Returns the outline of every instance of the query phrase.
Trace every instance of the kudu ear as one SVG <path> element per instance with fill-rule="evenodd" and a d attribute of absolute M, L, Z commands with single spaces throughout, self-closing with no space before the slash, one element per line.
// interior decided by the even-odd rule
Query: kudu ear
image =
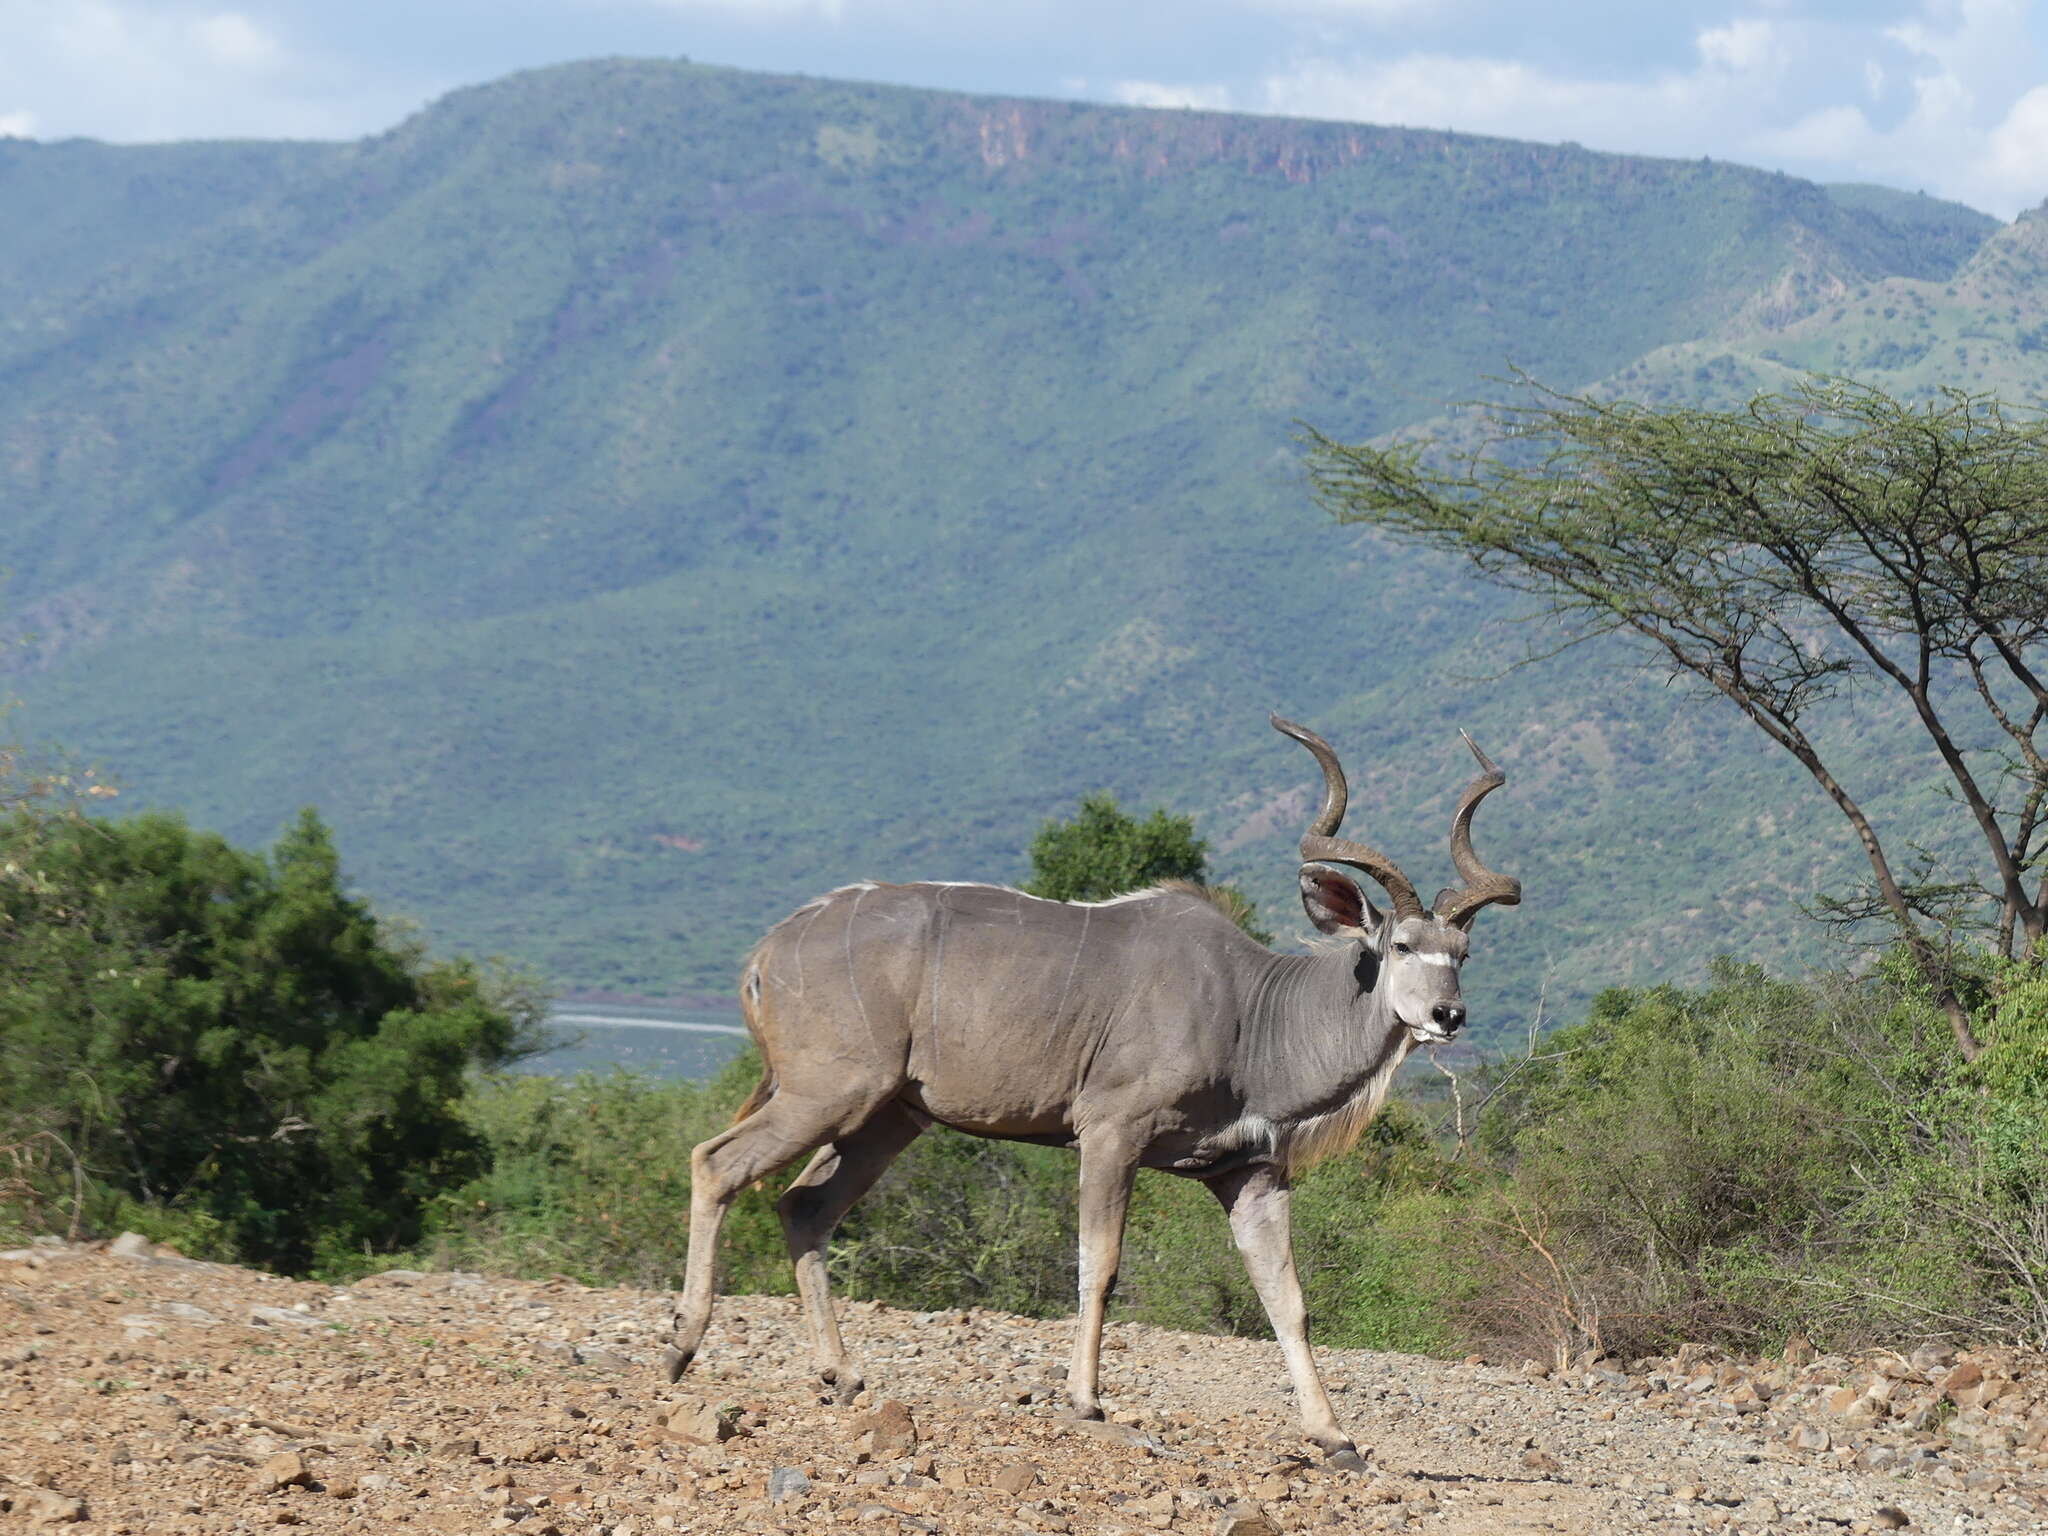
<path fill-rule="evenodd" d="M 1316 864 L 1306 864 L 1300 870 L 1299 879 L 1305 912 L 1316 928 L 1326 935 L 1373 937 L 1383 919 L 1358 884 L 1332 868 Z"/>

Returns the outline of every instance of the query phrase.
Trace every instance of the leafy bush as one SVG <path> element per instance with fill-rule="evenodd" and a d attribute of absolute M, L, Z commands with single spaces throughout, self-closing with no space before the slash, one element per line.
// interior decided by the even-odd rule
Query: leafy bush
<path fill-rule="evenodd" d="M 1123 811 L 1110 793 L 1085 795 L 1072 821 L 1046 821 L 1035 836 L 1029 850 L 1032 873 L 1024 888 L 1033 894 L 1061 901 L 1097 901 L 1167 880 L 1201 881 L 1206 871 L 1206 843 L 1194 835 L 1192 819 L 1157 808 L 1143 822 Z"/>
<path fill-rule="evenodd" d="M 759 1056 L 749 1047 L 709 1083 L 674 1082 L 625 1072 L 562 1079 L 500 1076 L 477 1082 L 461 1107 L 467 1126 L 487 1151 L 487 1171 L 436 1201 L 423 1254 L 430 1263 L 536 1276 L 562 1272 L 587 1282 L 661 1288 L 679 1284 L 687 1251 L 691 1148 L 723 1129 L 759 1074 Z M 721 1262 L 726 1289 L 781 1294 L 791 1289 L 788 1264 L 770 1196 L 757 1187 L 736 1199 L 725 1225 Z"/>
<path fill-rule="evenodd" d="M 418 1241 L 424 1202 L 482 1167 L 482 1147 L 455 1110 L 471 1067 L 511 1061 L 536 1035 L 541 1004 L 527 987 L 464 962 L 434 962 L 344 892 L 332 839 L 309 810 L 264 859 L 161 814 L 112 823 L 22 811 L 0 827 L 0 1144 L 20 1149 L 0 1220 L 39 1226 L 68 1203 L 70 1223 L 102 1228 L 124 1223 L 206 1253 L 290 1272 L 341 1267 Z"/>
<path fill-rule="evenodd" d="M 1433 1352 L 1452 1345 L 1443 1293 L 1421 1270 L 1434 1257 L 1426 1235 L 1445 1196 L 1437 1189 L 1445 1171 L 1419 1114 L 1401 1102 L 1391 1103 L 1352 1153 L 1319 1166 L 1298 1180 L 1293 1198 L 1295 1251 L 1316 1342 L 1329 1346 Z M 1267 1318 L 1233 1245 L 1224 1215 L 1207 1189 L 1191 1181 L 1150 1173 L 1140 1176 L 1119 1287 L 1120 1314 L 1162 1326 L 1263 1337 L 1271 1335 Z"/>
<path fill-rule="evenodd" d="M 679 1285 L 687 1255 L 690 1147 L 723 1128 L 759 1073 L 750 1049 L 708 1084 L 659 1081 L 622 1072 L 574 1079 L 498 1078 L 478 1085 L 464 1112 L 490 1153 L 490 1171 L 437 1203 L 424 1261 L 533 1275 L 564 1272 L 586 1281 L 661 1288 Z M 1071 1312 L 1077 1283 L 1074 1156 L 1063 1150 L 972 1138 L 940 1128 L 917 1141 L 846 1218 L 830 1252 L 836 1292 L 924 1310 L 980 1305 L 1042 1317 Z M 1447 1342 L 1434 1293 L 1410 1271 L 1425 1249 L 1405 1234 L 1404 1214 L 1436 1164 L 1417 1120 L 1398 1111 L 1383 1120 L 1359 1151 L 1310 1175 L 1297 1196 L 1297 1248 L 1319 1335 L 1324 1342 L 1421 1349 Z M 1118 1314 L 1163 1325 L 1264 1335 L 1267 1321 L 1232 1246 L 1227 1224 L 1208 1191 L 1186 1180 L 1149 1172 L 1140 1176 L 1122 1268 Z M 721 1287 L 728 1292 L 787 1294 L 793 1285 L 770 1189 L 752 1189 L 734 1201 L 721 1241 Z"/>
<path fill-rule="evenodd" d="M 1028 849 L 1032 872 L 1022 888 L 1031 894 L 1060 901 L 1100 901 L 1167 881 L 1205 882 L 1207 875 L 1207 842 L 1195 836 L 1192 817 L 1174 815 L 1157 806 L 1143 822 L 1123 811 L 1109 793 L 1085 795 L 1072 821 L 1046 820 Z M 1212 893 L 1240 928 L 1261 942 L 1271 942 L 1271 935 L 1258 926 L 1255 904 L 1232 886 L 1213 886 Z"/>
<path fill-rule="evenodd" d="M 1990 1042 L 1975 1064 L 1964 1064 L 1949 1045 L 1947 1026 L 1907 967 L 1895 961 L 1869 980 L 1795 986 L 1725 963 L 1698 993 L 1666 987 L 1603 994 L 1585 1023 L 1555 1033 L 1532 1064 L 1503 1089 L 1483 1137 L 1492 1169 L 1443 1231 L 1444 1267 L 1471 1282 L 1454 1309 L 1469 1337 L 1503 1352 L 1645 1351 L 1694 1338 L 1757 1348 L 1799 1331 L 1838 1348 L 1925 1335 L 2048 1338 L 2048 1070 L 2042 1067 L 2048 991 L 2037 974 L 2014 965 L 2001 976 Z"/>

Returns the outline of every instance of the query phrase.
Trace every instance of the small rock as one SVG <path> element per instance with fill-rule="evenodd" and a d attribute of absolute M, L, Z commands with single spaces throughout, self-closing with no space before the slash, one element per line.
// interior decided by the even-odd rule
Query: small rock
<path fill-rule="evenodd" d="M 86 1509 L 82 1499 L 47 1489 L 39 1489 L 31 1495 L 27 1505 L 31 1522 L 35 1524 L 56 1524 L 83 1521 L 86 1517 Z"/>
<path fill-rule="evenodd" d="M 1216 1528 L 1216 1536 L 1280 1536 L 1280 1528 L 1274 1521 L 1262 1512 L 1247 1512 L 1227 1511 L 1220 1518 Z"/>
<path fill-rule="evenodd" d="M 1138 1427 L 1101 1420 L 1072 1419 L 1062 1421 L 1062 1428 L 1068 1432 L 1112 1443 L 1155 1451 L 1164 1449 L 1163 1443 L 1155 1436 Z"/>
<path fill-rule="evenodd" d="M 854 1421 L 852 1427 L 859 1448 L 867 1451 L 877 1459 L 905 1456 L 915 1451 L 918 1441 L 916 1424 L 908 1406 L 897 1400 L 887 1400 Z"/>
<path fill-rule="evenodd" d="M 1029 1463 L 1018 1463 L 1002 1467 L 990 1476 L 988 1486 L 1014 1497 L 1021 1495 L 1040 1481 L 1040 1475 L 1036 1466 Z"/>
<path fill-rule="evenodd" d="M 476 1457 L 479 1452 L 479 1440 L 473 1435 L 454 1435 L 441 1440 L 433 1447 L 433 1454 L 444 1459 L 468 1459 Z"/>
<path fill-rule="evenodd" d="M 252 1325 L 278 1327 L 309 1328 L 325 1326 L 321 1319 L 292 1309 L 269 1306 L 254 1306 L 249 1309 L 248 1320 Z"/>
<path fill-rule="evenodd" d="M 772 1504 L 802 1498 L 812 1490 L 811 1479 L 798 1467 L 776 1466 L 770 1471 L 767 1487 L 767 1496 Z"/>
<path fill-rule="evenodd" d="M 125 1231 L 110 1243 L 107 1251 L 110 1256 L 129 1259 L 148 1259 L 154 1256 L 154 1248 L 150 1241 L 139 1233 Z"/>
<path fill-rule="evenodd" d="M 2007 1394 L 2013 1388 L 2011 1383 L 2000 1378 L 1988 1377 L 1975 1384 L 1956 1388 L 1948 1392 L 1948 1396 L 1962 1409 L 1981 1408 Z"/>
<path fill-rule="evenodd" d="M 1832 1438 L 1827 1430 L 1812 1425 L 1801 1425 L 1792 1431 L 1787 1440 L 1796 1449 L 1815 1452 L 1825 1452 L 1831 1447 Z"/>
<path fill-rule="evenodd" d="M 179 1301 L 166 1301 L 158 1304 L 158 1310 L 175 1320 L 199 1326 L 215 1325 L 219 1320 L 214 1314 L 196 1305 Z"/>
<path fill-rule="evenodd" d="M 676 1402 L 665 1424 L 669 1435 L 694 1444 L 707 1445 L 721 1443 L 730 1439 L 738 1432 L 739 1407 L 734 1404 L 715 1405 L 707 1400 L 695 1397 L 683 1397 Z"/>
<path fill-rule="evenodd" d="M 252 1480 L 253 1489 L 260 1493 L 271 1493 L 288 1486 L 307 1484 L 310 1480 L 310 1473 L 302 1456 L 297 1451 L 281 1451 L 269 1457 L 257 1467 Z"/>
<path fill-rule="evenodd" d="M 1954 1350 L 1930 1344 L 1915 1349 L 1909 1358 L 1914 1370 L 1923 1376 L 1930 1378 L 1936 1373 L 1953 1363 L 1955 1357 Z"/>
<path fill-rule="evenodd" d="M 1981 1368 L 1973 1362 L 1963 1361 L 1952 1368 L 1943 1378 L 1940 1384 L 1941 1392 L 1954 1401 L 1957 1393 L 1979 1385 L 1985 1379 Z"/>

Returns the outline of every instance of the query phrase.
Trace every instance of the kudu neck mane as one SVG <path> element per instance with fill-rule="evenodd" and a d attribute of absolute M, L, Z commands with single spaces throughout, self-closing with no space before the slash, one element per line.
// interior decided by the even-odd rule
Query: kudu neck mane
<path fill-rule="evenodd" d="M 1363 945 L 1347 943 L 1307 955 L 1271 955 L 1246 1007 L 1239 1038 L 1237 1068 L 1252 1111 L 1279 1124 L 1333 1114 L 1354 1100 L 1377 1079 L 1383 1079 L 1406 1056 L 1410 1035 L 1394 1016 L 1385 989 L 1377 985 L 1381 970 L 1377 957 Z"/>

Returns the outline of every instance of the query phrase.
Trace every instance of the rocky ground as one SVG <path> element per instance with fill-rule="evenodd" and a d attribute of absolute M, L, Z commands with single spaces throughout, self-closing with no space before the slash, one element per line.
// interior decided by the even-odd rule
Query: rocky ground
<path fill-rule="evenodd" d="M 1785 1360 L 1584 1361 L 1572 1372 L 1348 1351 L 1323 1354 L 1341 1417 L 1374 1456 L 1370 1475 L 1329 1471 L 1304 1455 L 1273 1346 L 1115 1324 L 1105 1358 L 1112 1422 L 1077 1426 L 1058 1417 L 1057 1382 L 1071 1327 L 985 1312 L 911 1314 L 862 1303 L 843 1310 L 875 1389 L 850 1407 L 825 1403 L 809 1383 L 801 1317 L 787 1298 L 727 1299 L 692 1378 L 671 1389 L 655 1365 L 667 1310 L 661 1294 L 394 1270 L 342 1288 L 192 1262 L 125 1238 L 111 1250 L 55 1242 L 0 1254 L 0 1530 L 66 1526 L 113 1533 L 240 1532 L 286 1524 L 339 1533 L 403 1527 L 545 1536 L 645 1536 L 673 1532 L 1176 1532 L 1247 1536 L 1297 1530 L 1463 1532 L 2018 1530 L 2048 1528 L 2048 1366 L 2005 1352 Z"/>

